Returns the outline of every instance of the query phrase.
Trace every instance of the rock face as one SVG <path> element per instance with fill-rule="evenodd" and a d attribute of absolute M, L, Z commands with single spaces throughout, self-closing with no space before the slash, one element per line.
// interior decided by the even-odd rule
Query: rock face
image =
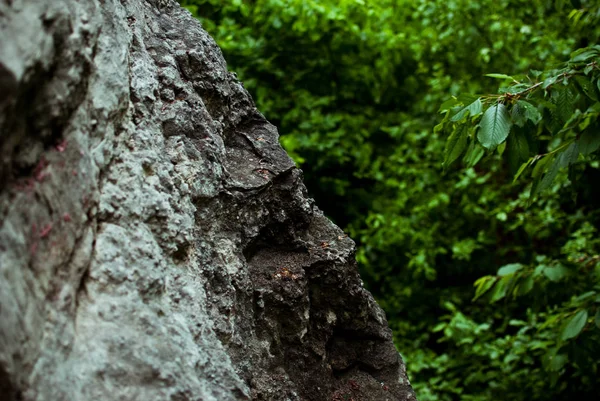
<path fill-rule="evenodd" d="M 279 145 L 277 130 L 264 119 L 239 81 L 227 69 L 220 50 L 199 24 L 173 0 L 1 0 L 0 11 L 0 400 L 21 400 L 415 400 L 401 360 L 394 347 L 384 314 L 362 285 L 356 270 L 353 241 L 324 217 L 307 196 L 300 172 Z"/>

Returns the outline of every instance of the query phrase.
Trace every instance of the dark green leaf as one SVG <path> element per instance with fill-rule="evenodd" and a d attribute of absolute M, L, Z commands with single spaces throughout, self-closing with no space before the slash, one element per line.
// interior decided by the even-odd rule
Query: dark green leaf
<path fill-rule="evenodd" d="M 578 85 L 582 92 L 592 100 L 595 101 L 599 101 L 599 98 L 595 87 L 589 78 L 588 78 L 581 76 L 576 76 L 575 79 Z"/>
<path fill-rule="evenodd" d="M 567 340 L 575 337 L 581 333 L 586 324 L 588 316 L 588 311 L 584 309 L 578 311 L 575 315 L 570 318 L 564 327 L 561 334 L 561 340 Z"/>
<path fill-rule="evenodd" d="M 538 162 L 534 168 L 533 175 L 535 179 L 531 189 L 530 200 L 531 200 L 539 193 L 550 187 L 550 186 L 560 169 L 561 163 L 560 157 L 554 157 L 553 155 L 549 155 Z M 543 173 L 543 175 L 539 174 Z"/>
<path fill-rule="evenodd" d="M 522 164 L 516 173 L 513 179 L 513 182 L 517 182 L 516 181 L 526 168 L 530 165 L 531 165 L 534 159 L 535 158 L 530 158 L 528 161 Z"/>
<path fill-rule="evenodd" d="M 595 130 L 587 129 L 581 135 L 578 141 L 579 150 L 583 155 L 587 155 L 592 153 L 596 151 L 600 146 L 600 132 L 596 132 Z"/>
<path fill-rule="evenodd" d="M 575 104 L 577 99 L 577 95 L 571 87 L 556 86 L 552 93 L 552 101 L 556 106 L 555 115 L 559 118 L 561 123 L 563 124 L 568 121 L 571 116 L 575 111 Z"/>
<path fill-rule="evenodd" d="M 524 162 L 528 160 L 529 156 L 529 147 L 528 142 L 524 135 L 520 132 L 514 132 L 508 139 L 507 144 L 507 157 L 509 168 L 511 172 L 516 172 L 520 165 Z"/>
<path fill-rule="evenodd" d="M 579 149 L 578 142 L 572 142 L 563 152 L 562 151 L 558 157 L 559 164 L 558 168 L 568 167 L 570 165 L 576 162 L 578 158 L 579 154 Z"/>
<path fill-rule="evenodd" d="M 446 168 L 458 158 L 463 152 L 467 144 L 468 134 L 468 128 L 464 125 L 460 125 L 459 127 L 455 128 L 446 143 L 444 154 L 444 167 Z"/>
<path fill-rule="evenodd" d="M 528 275 L 519 285 L 516 295 L 520 296 L 525 295 L 530 292 L 533 288 L 534 284 L 534 280 L 533 275 Z"/>
<path fill-rule="evenodd" d="M 533 178 L 541 176 L 543 172 L 545 172 L 547 168 L 554 159 L 554 155 L 550 154 L 549 154 L 537 160 L 535 164 L 532 173 Z"/>
<path fill-rule="evenodd" d="M 561 159 L 557 157 L 554 161 L 549 167 L 548 170 L 541 179 L 538 187 L 536 187 L 536 194 L 533 194 L 533 196 L 549 188 L 559 171 L 561 167 L 562 163 Z"/>
<path fill-rule="evenodd" d="M 600 330 L 600 308 L 598 308 L 596 314 L 595 319 L 595 323 L 598 329 L 599 328 Z"/>
<path fill-rule="evenodd" d="M 485 151 L 476 141 L 472 141 L 463 159 L 467 166 L 468 167 L 472 167 L 476 165 L 481 159 L 485 153 Z"/>
<path fill-rule="evenodd" d="M 556 372 L 561 370 L 564 366 L 568 360 L 568 356 L 565 354 L 557 354 L 552 357 L 551 358 L 549 367 L 550 369 L 551 370 Z"/>
<path fill-rule="evenodd" d="M 503 142 L 507 138 L 510 131 L 510 119 L 505 105 L 500 103 L 490 107 L 484 114 L 480 123 L 480 128 L 478 132 L 478 138 L 481 145 L 489 149 L 496 146 Z"/>
<path fill-rule="evenodd" d="M 520 100 L 515 104 L 524 110 L 524 114 L 526 119 L 532 122 L 537 125 L 542 118 L 542 116 L 537 107 L 528 102 Z"/>

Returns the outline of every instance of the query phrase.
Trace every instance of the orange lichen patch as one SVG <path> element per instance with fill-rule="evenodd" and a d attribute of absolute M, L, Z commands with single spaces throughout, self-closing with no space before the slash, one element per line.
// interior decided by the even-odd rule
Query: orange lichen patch
<path fill-rule="evenodd" d="M 285 267 L 281 267 L 277 269 L 273 276 L 276 279 L 285 280 L 283 281 L 295 280 L 299 278 L 300 278 L 300 276 L 291 272 L 290 270 Z"/>

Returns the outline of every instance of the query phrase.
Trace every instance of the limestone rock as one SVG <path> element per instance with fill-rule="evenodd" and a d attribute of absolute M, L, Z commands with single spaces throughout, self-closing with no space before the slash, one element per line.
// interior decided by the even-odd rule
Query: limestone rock
<path fill-rule="evenodd" d="M 0 400 L 175 400 L 415 400 L 401 360 L 395 349 L 384 314 L 361 284 L 354 259 L 354 243 L 326 218 L 307 196 L 301 173 L 280 146 L 276 129 L 261 115 L 240 82 L 228 70 L 219 48 L 195 20 L 173 0 L 2 0 L 0 10 Z"/>

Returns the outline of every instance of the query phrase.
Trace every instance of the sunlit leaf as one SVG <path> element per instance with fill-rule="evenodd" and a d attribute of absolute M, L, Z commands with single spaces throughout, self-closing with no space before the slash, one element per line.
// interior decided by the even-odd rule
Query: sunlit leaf
<path fill-rule="evenodd" d="M 498 270 L 497 275 L 500 276 L 506 276 L 514 273 L 522 269 L 523 267 L 524 266 L 518 263 L 513 263 L 515 264 L 509 264 L 502 267 Z"/>
<path fill-rule="evenodd" d="M 569 273 L 568 269 L 561 265 L 556 265 L 558 266 L 548 266 L 544 268 L 543 273 L 548 279 L 555 282 L 559 281 L 563 278 Z"/>
<path fill-rule="evenodd" d="M 489 74 L 485 74 L 486 77 L 489 77 L 497 79 L 502 79 L 506 80 L 506 79 L 510 80 L 514 80 L 515 79 L 511 76 L 506 75 L 506 74 L 491 73 Z"/>

